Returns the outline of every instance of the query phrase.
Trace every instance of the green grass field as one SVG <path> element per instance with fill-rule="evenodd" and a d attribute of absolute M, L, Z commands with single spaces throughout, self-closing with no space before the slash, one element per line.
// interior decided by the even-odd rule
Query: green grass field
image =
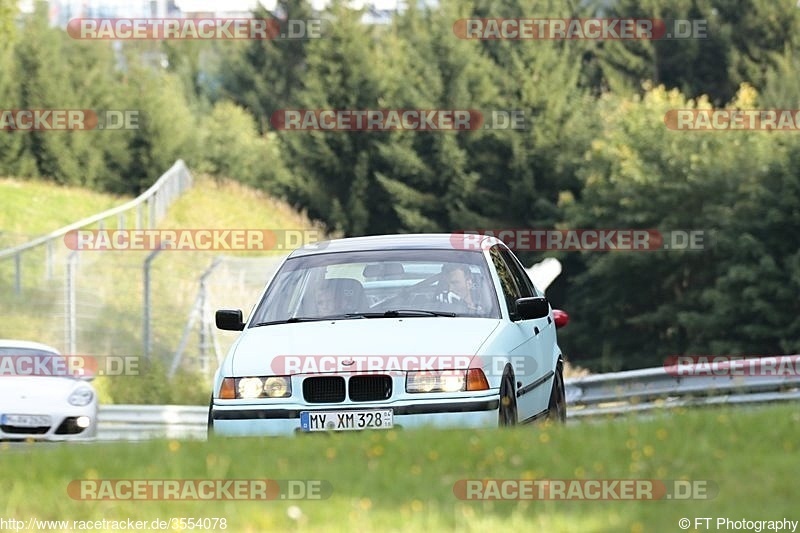
<path fill-rule="evenodd" d="M 0 516 L 57 520 L 141 520 L 212 517 L 227 519 L 227 531 L 307 530 L 328 531 L 488 531 L 622 532 L 679 531 L 680 518 L 711 517 L 756 520 L 800 519 L 797 505 L 798 433 L 800 414 L 793 405 L 761 408 L 677 410 L 643 419 L 623 418 L 559 426 L 541 425 L 502 430 L 465 431 L 401 430 L 265 439 L 213 439 L 209 441 L 161 441 L 72 445 L 36 443 L 6 446 L 0 455 Z M 326 480 L 333 493 L 323 500 L 223 501 L 85 501 L 72 499 L 66 491 L 71 480 L 85 479 L 264 479 L 282 480 Z M 719 491 L 713 499 L 678 501 L 467 501 L 456 498 L 452 488 L 459 479 L 642 479 L 707 481 Z"/>
<path fill-rule="evenodd" d="M 127 197 L 118 197 L 75 187 L 62 187 L 50 182 L 34 180 L 19 180 L 8 178 L 0 178 L 0 249 L 24 243 L 31 239 L 58 229 L 73 222 L 119 205 L 131 199 Z"/>

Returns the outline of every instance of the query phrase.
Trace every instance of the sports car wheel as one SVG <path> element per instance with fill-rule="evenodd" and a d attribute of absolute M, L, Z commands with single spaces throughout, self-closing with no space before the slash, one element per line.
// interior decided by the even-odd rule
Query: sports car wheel
<path fill-rule="evenodd" d="M 503 381 L 501 382 L 500 393 L 499 426 L 513 426 L 517 424 L 517 408 L 516 395 L 514 385 L 514 378 L 508 371 L 503 377 Z"/>

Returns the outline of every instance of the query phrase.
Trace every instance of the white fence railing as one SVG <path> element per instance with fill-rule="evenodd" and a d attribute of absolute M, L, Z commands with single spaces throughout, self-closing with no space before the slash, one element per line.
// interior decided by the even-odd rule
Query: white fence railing
<path fill-rule="evenodd" d="M 116 228 L 126 228 L 126 213 L 135 211 L 135 229 L 152 228 L 165 214 L 170 204 L 192 185 L 192 176 L 182 159 L 178 161 L 148 189 L 136 198 L 124 204 L 76 222 L 22 244 L 0 251 L 0 260 L 14 258 L 14 280 L 15 291 L 18 295 L 22 289 L 22 258 L 25 253 L 41 246 L 46 246 L 46 272 L 51 273 L 54 248 L 58 241 L 70 232 L 96 224 L 103 225 L 106 220 L 116 217 Z"/>
<path fill-rule="evenodd" d="M 715 364 L 707 366 L 662 367 L 595 375 L 566 381 L 568 416 L 572 418 L 639 413 L 674 407 L 727 404 L 736 405 L 769 403 L 800 400 L 800 356 L 792 355 L 725 364 Z M 175 406 L 111 405 L 100 408 L 98 438 L 104 440 L 140 440 L 159 437 L 174 438 L 205 438 L 208 412 L 208 406 Z"/>

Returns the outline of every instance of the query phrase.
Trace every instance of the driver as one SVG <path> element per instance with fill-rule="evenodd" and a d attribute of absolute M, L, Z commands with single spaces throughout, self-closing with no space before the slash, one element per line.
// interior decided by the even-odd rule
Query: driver
<path fill-rule="evenodd" d="M 465 264 L 459 264 L 455 265 L 448 265 L 443 268 L 442 274 L 448 289 L 438 295 L 437 300 L 443 303 L 452 304 L 465 307 L 469 311 L 477 312 L 481 310 L 481 306 L 474 301 L 473 296 L 473 284 L 472 277 L 469 266 Z"/>

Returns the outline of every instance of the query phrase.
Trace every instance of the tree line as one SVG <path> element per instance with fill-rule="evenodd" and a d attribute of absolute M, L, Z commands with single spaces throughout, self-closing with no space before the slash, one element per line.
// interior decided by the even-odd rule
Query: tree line
<path fill-rule="evenodd" d="M 574 317 L 561 336 L 566 355 L 576 363 L 600 371 L 659 365 L 666 356 L 681 354 L 795 354 L 800 347 L 800 143 L 797 132 L 737 131 L 674 131 L 665 126 L 664 116 L 674 109 L 795 109 L 800 107 L 799 11 L 792 3 L 767 0 L 618 0 L 602 2 L 443 0 L 433 7 L 410 6 L 385 24 L 364 24 L 361 12 L 336 1 L 320 15 L 305 1 L 280 1 L 274 13 L 259 9 L 253 16 L 308 20 L 322 16 L 329 20 L 323 38 L 239 41 L 79 41 L 48 25 L 43 8 L 27 17 L 14 11 L 15 1 L 0 0 L 0 99 L 5 109 L 44 108 L 135 109 L 143 112 L 139 129 L 109 132 L 7 132 L 0 135 L 0 175 L 32 176 L 119 193 L 139 193 L 177 158 L 184 158 L 194 170 L 243 182 L 283 198 L 343 235 L 464 230 L 472 228 L 632 228 L 704 231 L 703 251 L 615 252 L 519 252 L 527 264 L 555 254 L 565 269 L 547 294 Z M 585 18 L 594 16 L 705 20 L 707 38 L 651 40 L 472 40 L 457 38 L 452 27 L 458 19 L 485 17 Z M 459 132 L 307 132 L 275 130 L 269 120 L 283 109 L 463 109 L 521 111 L 526 129 L 483 129 Z"/>

